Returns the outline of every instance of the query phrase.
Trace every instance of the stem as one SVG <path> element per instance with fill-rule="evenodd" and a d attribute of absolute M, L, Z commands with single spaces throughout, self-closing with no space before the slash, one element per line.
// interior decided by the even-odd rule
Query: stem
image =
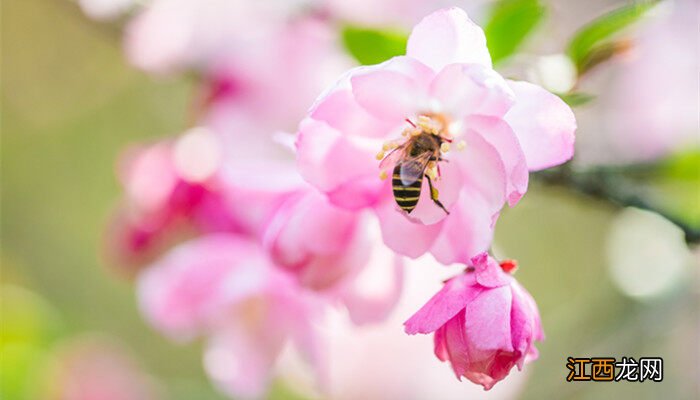
<path fill-rule="evenodd" d="M 573 171 L 569 162 L 568 163 L 557 168 L 537 172 L 531 175 L 533 179 L 549 185 L 563 187 L 574 192 L 620 207 L 633 207 L 657 213 L 676 225 L 684 232 L 686 243 L 691 244 L 700 244 L 700 228 L 694 227 L 655 205 L 643 197 L 643 190 L 622 175 L 623 169 L 619 168 L 598 168 L 586 171 Z"/>

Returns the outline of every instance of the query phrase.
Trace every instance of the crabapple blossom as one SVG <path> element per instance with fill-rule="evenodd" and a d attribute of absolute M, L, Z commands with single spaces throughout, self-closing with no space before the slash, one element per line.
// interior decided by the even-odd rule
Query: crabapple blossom
<path fill-rule="evenodd" d="M 402 258 L 383 246 L 376 221 L 369 212 L 344 209 L 333 204 L 320 192 L 302 180 L 294 168 L 293 158 L 290 153 L 288 162 L 266 160 L 250 161 L 247 166 L 229 165 L 222 173 L 232 214 L 247 233 L 258 239 L 276 266 L 292 274 L 303 287 L 320 292 L 330 300 L 345 306 L 356 323 L 375 322 L 384 318 L 393 307 L 401 292 Z M 369 283 L 372 290 L 368 294 L 366 276 L 379 267 L 387 273 L 386 279 Z M 377 258 L 386 257 L 392 260 L 388 263 Z"/>
<path fill-rule="evenodd" d="M 471 266 L 462 274 L 446 281 L 444 287 L 436 294 L 415 314 L 405 322 L 405 331 L 410 334 L 434 332 L 435 355 L 442 361 L 448 361 L 458 378 L 464 377 L 488 390 L 499 381 L 505 378 L 514 365 L 521 369 L 524 363 L 537 358 L 538 354 L 533 342 L 544 338 L 537 306 L 529 293 L 506 271 L 512 271 L 513 262 L 506 262 L 501 265 L 483 252 L 471 260 Z"/>
<path fill-rule="evenodd" d="M 211 337 L 205 359 L 205 364 L 210 375 L 226 392 L 245 397 L 259 397 L 265 390 L 277 355 L 287 341 L 293 341 L 310 360 L 317 360 L 318 355 L 311 321 L 320 311 L 321 302 L 310 292 L 303 290 L 291 275 L 275 267 L 256 243 L 240 236 L 229 234 L 214 234 L 180 245 L 142 273 L 138 282 L 138 292 L 142 310 L 148 320 L 159 330 L 176 340 L 188 340 L 200 335 Z M 227 360 L 225 368 L 221 365 L 222 360 Z"/>
<path fill-rule="evenodd" d="M 190 235 L 212 232 L 236 232 L 242 229 L 228 208 L 222 182 L 216 175 L 221 163 L 221 155 L 215 134 L 203 128 L 193 128 L 178 139 L 133 147 L 125 152 L 119 163 L 118 174 L 125 191 L 125 197 L 111 224 L 109 234 L 109 255 L 121 265 L 134 267 L 150 260 L 172 242 Z"/>
<path fill-rule="evenodd" d="M 298 166 L 305 180 L 327 194 L 333 204 L 350 209 L 373 208 L 380 220 L 385 243 L 397 252 L 414 258 L 429 251 L 442 263 L 464 262 L 489 248 L 495 222 L 505 202 L 512 206 L 517 203 L 527 190 L 529 170 L 538 170 L 563 163 L 572 157 L 576 123 L 571 109 L 558 97 L 535 85 L 525 82 L 507 81 L 492 69 L 483 31 L 460 8 L 448 8 L 430 14 L 415 26 L 409 38 L 406 55 L 393 58 L 379 65 L 352 69 L 342 76 L 337 83 L 318 98 L 300 125 L 297 140 Z M 383 180 L 398 162 L 380 163 L 392 149 L 400 147 L 420 132 L 433 135 L 441 142 L 439 158 L 427 164 L 425 171 L 435 190 L 429 190 L 425 181 L 414 211 L 408 214 L 397 209 L 393 198 L 391 180 Z M 449 214 L 432 202 L 436 194 Z"/>

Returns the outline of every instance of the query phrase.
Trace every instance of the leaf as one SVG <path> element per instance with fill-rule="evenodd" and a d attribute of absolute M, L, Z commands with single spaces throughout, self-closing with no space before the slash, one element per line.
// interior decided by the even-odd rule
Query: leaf
<path fill-rule="evenodd" d="M 586 104 L 595 99 L 595 96 L 593 95 L 581 92 L 574 92 L 572 93 L 558 94 L 560 98 L 570 106 L 573 107 L 580 106 Z"/>
<path fill-rule="evenodd" d="M 694 149 L 678 153 L 673 155 L 662 162 L 661 167 L 662 173 L 666 176 L 670 178 L 695 181 L 700 188 L 700 149 Z"/>
<path fill-rule="evenodd" d="M 499 0 L 493 7 L 489 21 L 486 24 L 484 29 L 487 40 L 487 44 L 493 63 L 495 64 L 505 59 L 514 53 L 534 29 L 543 19 L 545 15 L 546 9 L 538 0 Z"/>
<path fill-rule="evenodd" d="M 408 34 L 397 30 L 382 30 L 352 26 L 345 26 L 342 31 L 342 40 L 344 45 L 350 54 L 361 64 L 368 65 L 380 63 L 392 57 L 404 54 L 406 49 Z"/>
<path fill-rule="evenodd" d="M 656 4 L 656 1 L 643 1 L 624 6 L 602 16 L 594 20 L 579 30 L 570 41 L 568 47 L 567 52 L 580 72 L 582 71 L 587 59 L 614 34 L 641 18 L 644 14 Z"/>

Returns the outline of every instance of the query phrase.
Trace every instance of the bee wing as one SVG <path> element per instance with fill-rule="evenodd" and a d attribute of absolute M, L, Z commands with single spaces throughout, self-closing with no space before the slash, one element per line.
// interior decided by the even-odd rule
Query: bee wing
<path fill-rule="evenodd" d="M 385 169 L 390 166 L 394 164 L 398 164 L 404 155 L 407 143 L 404 143 L 394 149 L 385 156 L 380 163 L 379 166 L 380 169 Z"/>
<path fill-rule="evenodd" d="M 421 178 L 433 154 L 427 151 L 416 156 L 407 158 L 400 161 L 400 177 L 403 185 L 408 186 L 413 184 Z"/>

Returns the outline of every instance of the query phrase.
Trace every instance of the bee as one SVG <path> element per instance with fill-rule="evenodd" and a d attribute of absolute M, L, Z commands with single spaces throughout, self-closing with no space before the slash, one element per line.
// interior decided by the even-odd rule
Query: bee
<path fill-rule="evenodd" d="M 439 166 L 439 162 L 444 161 L 441 156 L 441 146 L 449 140 L 420 128 L 416 128 L 414 124 L 408 121 L 414 127 L 414 131 L 405 142 L 394 149 L 381 160 L 380 169 L 384 169 L 393 163 L 392 183 L 393 195 L 398 206 L 409 215 L 416 207 L 421 194 L 423 177 L 427 179 L 430 190 L 430 199 L 447 214 L 450 214 L 438 198 L 438 191 L 434 187 L 430 175 L 426 173 L 427 166 L 432 162 Z"/>

